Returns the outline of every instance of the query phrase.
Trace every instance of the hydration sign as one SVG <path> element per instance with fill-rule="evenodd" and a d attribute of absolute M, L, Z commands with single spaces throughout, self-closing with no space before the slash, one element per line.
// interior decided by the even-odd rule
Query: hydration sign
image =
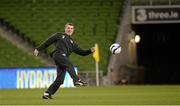
<path fill-rule="evenodd" d="M 20 89 L 27 88 L 48 88 L 53 82 L 56 78 L 56 68 L 52 67 L 54 68 L 0 68 L 0 89 L 5 88 L 16 88 Z M 60 86 L 62 87 L 74 87 L 73 82 L 73 81 L 68 73 L 66 71 L 65 79 L 63 85 Z M 75 68 L 76 74 L 77 72 L 77 68 Z"/>

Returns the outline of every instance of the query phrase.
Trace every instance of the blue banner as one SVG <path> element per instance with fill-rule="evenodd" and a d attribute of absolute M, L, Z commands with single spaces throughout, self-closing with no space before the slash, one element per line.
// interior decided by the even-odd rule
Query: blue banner
<path fill-rule="evenodd" d="M 57 75 L 56 74 L 56 68 L 52 67 L 54 68 L 0 68 L 0 89 L 5 88 L 15 88 L 19 89 L 28 88 L 47 88 L 52 84 L 55 79 Z M 66 72 L 64 83 L 61 87 L 74 87 L 73 81 L 68 73 Z M 77 69 L 75 66 L 75 70 L 77 74 Z"/>

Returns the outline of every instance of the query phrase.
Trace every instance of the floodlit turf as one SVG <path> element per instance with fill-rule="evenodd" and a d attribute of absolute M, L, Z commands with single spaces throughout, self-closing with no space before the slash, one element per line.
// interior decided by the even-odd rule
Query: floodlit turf
<path fill-rule="evenodd" d="M 0 105 L 60 105 L 58 104 L 65 105 L 133 105 L 164 105 L 180 105 L 180 85 L 178 86 L 163 85 L 159 86 L 125 86 L 105 87 L 90 87 L 70 88 L 62 88 L 54 95 L 54 99 L 50 100 L 43 100 L 41 97 L 45 89 L 21 89 L 17 90 L 13 89 L 1 89 L 0 92 Z"/>

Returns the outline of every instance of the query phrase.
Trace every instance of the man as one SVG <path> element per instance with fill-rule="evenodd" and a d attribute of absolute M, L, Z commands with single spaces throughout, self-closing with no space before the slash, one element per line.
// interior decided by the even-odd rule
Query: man
<path fill-rule="evenodd" d="M 73 52 L 79 55 L 85 56 L 90 54 L 94 52 L 95 50 L 95 48 L 93 47 L 87 50 L 83 50 L 75 43 L 71 37 L 74 31 L 74 27 L 72 23 L 67 23 L 65 26 L 65 32 L 58 32 L 53 35 L 45 41 L 38 47 L 34 50 L 34 55 L 36 56 L 40 53 L 38 52 L 46 48 L 52 44 L 56 45 L 55 46 L 55 50 L 52 53 L 52 57 L 55 62 L 55 63 L 57 67 L 57 76 L 55 80 L 45 92 L 42 97 L 44 99 L 52 99 L 52 95 L 57 91 L 60 86 L 61 85 L 62 85 L 64 81 L 65 74 L 66 70 L 70 75 L 74 82 L 74 85 L 77 86 L 83 86 L 87 84 L 81 80 L 76 74 L 74 68 L 74 67 L 70 61 L 68 60 L 68 56 Z"/>

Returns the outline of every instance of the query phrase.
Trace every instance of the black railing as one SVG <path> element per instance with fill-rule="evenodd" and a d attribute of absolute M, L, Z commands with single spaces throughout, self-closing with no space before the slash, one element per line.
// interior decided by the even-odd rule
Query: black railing
<path fill-rule="evenodd" d="M 130 4 L 133 5 L 180 5 L 180 0 L 130 0 Z"/>

